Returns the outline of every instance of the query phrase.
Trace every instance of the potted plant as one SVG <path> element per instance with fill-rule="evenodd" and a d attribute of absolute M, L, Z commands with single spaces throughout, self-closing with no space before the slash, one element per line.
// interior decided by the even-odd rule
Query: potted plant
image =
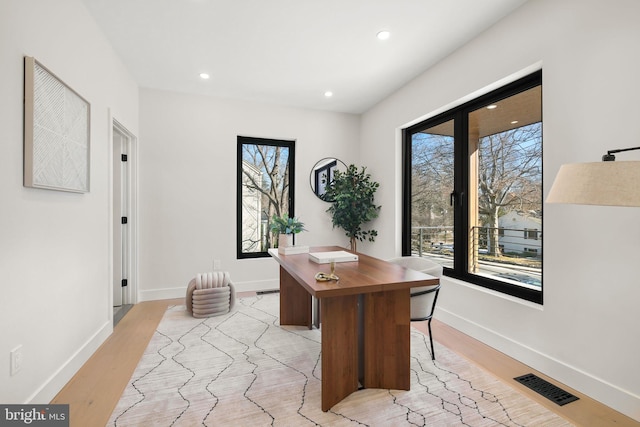
<path fill-rule="evenodd" d="M 345 172 L 335 171 L 333 178 L 326 186 L 326 190 L 321 198 L 332 204 L 327 210 L 332 216 L 333 228 L 338 227 L 343 229 L 350 240 L 351 250 L 356 251 L 357 240 L 363 241 L 367 240 L 373 242 L 377 234 L 377 230 L 363 230 L 362 225 L 377 217 L 381 207 L 374 204 L 374 195 L 379 186 L 377 182 L 371 180 L 370 174 L 366 173 L 366 168 L 362 166 L 360 170 L 354 165 L 350 164 Z"/>
<path fill-rule="evenodd" d="M 293 235 L 302 232 L 300 231 L 305 231 L 304 224 L 294 217 L 290 218 L 286 212 L 281 217 L 274 214 L 271 220 L 270 228 L 271 232 L 278 236 L 278 247 L 286 247 L 293 246 Z"/>

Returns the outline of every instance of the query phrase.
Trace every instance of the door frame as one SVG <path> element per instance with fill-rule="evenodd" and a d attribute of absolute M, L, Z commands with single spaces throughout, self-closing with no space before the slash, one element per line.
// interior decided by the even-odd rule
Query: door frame
<path fill-rule="evenodd" d="M 129 249 L 128 254 L 129 276 L 123 292 L 123 304 L 136 304 L 138 300 L 138 175 L 138 150 L 137 137 L 116 119 L 113 116 L 109 109 L 108 142 L 108 148 L 110 161 L 109 170 L 109 285 L 109 311 L 112 311 L 114 300 L 114 255 L 115 251 L 114 238 L 116 219 L 114 213 L 114 162 L 122 162 L 114 154 L 114 127 L 119 132 L 127 136 L 129 140 L 127 164 L 129 168 L 129 180 L 128 203 L 129 209 L 127 226 L 129 227 L 128 239 Z"/>

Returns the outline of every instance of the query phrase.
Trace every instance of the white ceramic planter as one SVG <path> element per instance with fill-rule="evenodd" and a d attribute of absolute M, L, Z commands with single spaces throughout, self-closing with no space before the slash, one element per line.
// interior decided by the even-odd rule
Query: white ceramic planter
<path fill-rule="evenodd" d="M 282 248 L 287 247 L 293 246 L 293 234 L 280 234 L 279 237 L 278 243 L 278 247 Z"/>

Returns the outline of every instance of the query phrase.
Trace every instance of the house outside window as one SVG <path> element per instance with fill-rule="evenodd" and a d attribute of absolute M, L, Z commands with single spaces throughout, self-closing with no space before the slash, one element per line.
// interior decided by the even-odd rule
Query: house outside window
<path fill-rule="evenodd" d="M 542 304 L 542 73 L 539 71 L 513 83 L 404 130 L 404 153 L 403 254 L 429 257 L 443 265 L 447 275 L 531 301 Z"/>
<path fill-rule="evenodd" d="M 269 256 L 267 250 L 271 247 L 274 236 L 270 233 L 270 223 L 273 215 L 281 216 L 286 213 L 293 218 L 294 173 L 295 141 L 268 139 L 237 136 L 237 219 L 237 258 L 252 258 Z"/>
<path fill-rule="evenodd" d="M 538 238 L 538 230 L 536 229 L 524 229 L 525 239 L 537 240 Z"/>

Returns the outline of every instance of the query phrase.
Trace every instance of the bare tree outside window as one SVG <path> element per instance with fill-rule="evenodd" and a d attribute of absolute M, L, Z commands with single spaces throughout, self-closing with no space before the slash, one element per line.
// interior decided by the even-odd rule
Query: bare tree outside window
<path fill-rule="evenodd" d="M 478 207 L 480 218 L 480 225 L 487 228 L 487 250 L 490 255 L 500 256 L 499 239 L 499 217 L 510 211 L 519 211 L 535 217 L 541 216 L 542 184 L 542 127 L 540 122 L 534 124 L 483 137 L 479 142 Z"/>
<path fill-rule="evenodd" d="M 542 302 L 542 72 L 536 72 L 519 80 L 406 129 L 404 142 L 405 146 L 404 175 L 403 255 L 426 256 L 443 265 L 446 274 L 499 291 L 536 302 Z"/>
<path fill-rule="evenodd" d="M 440 256 L 441 263 L 450 267 L 453 265 L 454 237 L 454 210 L 451 204 L 451 194 L 454 190 L 454 151 L 453 120 L 441 125 L 430 127 L 412 135 L 412 202 L 411 209 L 412 213 L 411 224 L 416 232 L 413 236 L 413 243 L 417 248 L 418 252 L 427 251 Z"/>
<path fill-rule="evenodd" d="M 238 257 L 242 258 L 246 257 L 267 256 L 267 251 L 272 245 L 269 223 L 273 215 L 281 216 L 284 212 L 293 215 L 293 184 L 289 178 L 293 175 L 294 141 L 287 141 L 253 138 L 238 136 L 238 166 L 239 170 L 238 189 L 238 211 L 239 215 L 238 238 Z"/>

